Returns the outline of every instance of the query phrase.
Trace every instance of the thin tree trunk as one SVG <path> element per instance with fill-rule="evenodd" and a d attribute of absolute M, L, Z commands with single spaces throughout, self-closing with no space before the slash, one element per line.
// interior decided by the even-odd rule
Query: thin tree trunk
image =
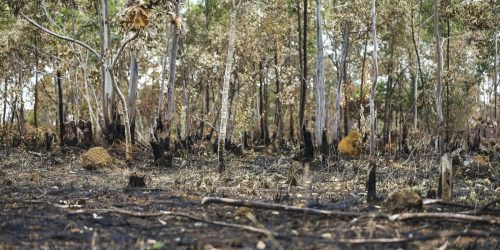
<path fill-rule="evenodd" d="M 35 38 L 35 47 L 34 51 L 35 57 L 35 75 L 34 94 L 34 104 L 33 109 L 34 127 L 37 128 L 38 128 L 38 101 L 39 103 L 38 96 L 38 60 L 39 62 L 38 53 L 38 41 L 36 35 Z"/>
<path fill-rule="evenodd" d="M 342 51 L 341 60 L 339 64 L 338 73 L 338 81 L 336 101 L 335 108 L 334 118 L 333 131 L 333 139 L 334 147 L 339 141 L 339 129 L 340 117 L 341 105 L 340 105 L 342 94 L 342 86 L 344 75 L 346 61 L 348 41 L 348 26 L 346 22 L 344 22 L 343 29 L 343 36 Z"/>
<path fill-rule="evenodd" d="M 439 30 L 439 9 L 440 5 L 439 0 L 436 0 L 435 13 L 435 31 L 436 47 L 437 71 L 437 82 L 435 96 L 437 116 L 437 123 L 438 125 L 437 130 L 439 134 L 439 149 L 440 155 L 444 154 L 444 118 L 443 116 L 441 91 L 442 85 L 442 64 L 443 59 L 442 57 L 441 40 Z"/>
<path fill-rule="evenodd" d="M 367 31 L 366 36 L 364 48 L 362 65 L 361 74 L 360 90 L 359 103 L 359 108 L 361 111 L 361 106 L 363 105 L 363 101 L 364 97 L 363 90 L 365 74 L 366 57 L 367 53 L 367 49 L 369 34 Z M 361 125 L 362 127 L 361 120 L 361 114 L 362 116 L 361 112 L 358 117 L 358 128 L 361 132 Z"/>
<path fill-rule="evenodd" d="M 494 34 L 495 36 L 495 49 L 494 68 L 494 111 L 494 117 L 497 122 L 497 96 L 498 80 L 498 35 L 496 30 Z"/>
<path fill-rule="evenodd" d="M 176 26 L 172 23 L 174 33 L 173 34 L 173 41 L 170 59 L 169 78 L 167 94 L 167 104 L 166 121 L 167 143 L 167 147 L 171 147 L 170 146 L 171 121 L 174 109 L 175 102 L 174 97 L 174 89 L 176 64 L 178 44 L 178 38 L 180 30 L 178 30 Z M 175 18 L 181 18 L 178 17 L 179 13 L 179 4 L 178 0 L 175 3 Z"/>
<path fill-rule="evenodd" d="M 304 0 L 303 21 L 303 30 L 302 39 L 303 37 L 302 46 L 303 50 L 302 51 L 302 69 L 301 90 L 300 99 L 299 120 L 299 124 L 301 128 L 305 127 L 304 119 L 304 115 L 306 103 L 307 81 L 307 5 L 308 1 Z M 304 131 L 304 129 L 301 129 L 301 131 Z"/>
<path fill-rule="evenodd" d="M 325 127 L 325 100 L 324 77 L 324 59 L 322 28 L 322 7 L 321 0 L 316 0 L 316 42 L 317 54 L 316 77 L 316 125 L 315 123 L 316 131 L 316 145 L 319 147 L 322 143 L 322 134 Z"/>
<path fill-rule="evenodd" d="M 23 72 L 23 66 L 21 63 L 19 71 L 19 82 L 18 80 L 19 88 L 19 97 L 20 103 L 18 120 L 19 132 L 20 137 L 22 138 L 24 134 L 25 130 L 25 120 L 24 99 L 23 94 L 24 96 L 23 89 L 23 77 L 24 79 Z"/>
<path fill-rule="evenodd" d="M 130 65 L 129 69 L 130 71 L 130 75 L 128 93 L 128 101 L 129 119 L 131 126 L 131 143 L 135 143 L 135 138 L 136 116 L 136 102 L 137 98 L 138 80 L 138 71 L 137 54 L 137 50 L 135 49 L 131 51 L 130 60 Z"/>
<path fill-rule="evenodd" d="M 376 174 L 375 151 L 375 138 L 376 134 L 375 123 L 375 91 L 378 79 L 378 71 L 377 52 L 378 46 L 376 26 L 376 0 L 371 1 L 372 32 L 373 49 L 372 54 L 374 75 L 370 98 L 370 148 L 370 164 L 369 175 L 367 183 L 367 200 L 376 200 Z"/>
<path fill-rule="evenodd" d="M 266 132 L 265 115 L 266 117 L 265 110 L 264 87 L 263 76 L 263 68 L 262 61 L 260 61 L 259 64 L 259 108 L 258 106 L 259 112 L 260 136 L 260 140 L 259 144 L 265 144 L 267 135 Z"/>
<path fill-rule="evenodd" d="M 392 98 L 391 98 L 393 90 L 393 78 L 392 73 L 393 75 L 393 69 L 394 43 L 395 35 L 393 35 L 391 41 L 389 49 L 390 53 L 390 58 L 389 65 L 387 71 L 388 79 L 386 84 L 385 103 L 384 114 L 383 135 L 383 139 L 384 145 L 391 143 L 389 138 L 391 130 L 392 114 L 392 107 L 391 103 Z"/>
<path fill-rule="evenodd" d="M 162 126 L 161 125 L 161 113 L 163 102 L 164 91 L 165 85 L 165 78 L 167 69 L 168 55 L 169 50 L 170 46 L 170 40 L 171 36 L 169 34 L 169 30 L 173 29 L 173 27 L 168 27 L 167 25 L 166 30 L 166 44 L 163 57 L 162 64 L 161 80 L 159 98 L 157 109 L 157 129 Z"/>
<path fill-rule="evenodd" d="M 110 134 L 109 130 L 111 125 L 112 113 L 114 109 L 113 106 L 114 105 L 112 97 L 113 97 L 113 85 L 111 79 L 112 77 L 108 67 L 102 66 L 101 69 L 101 74 L 104 78 L 102 85 L 102 109 L 104 121 L 104 133 L 107 138 Z M 111 65 L 112 58 L 111 51 L 111 41 L 110 26 L 109 9 L 109 5 L 108 0 L 101 0 L 101 30 L 102 28 L 101 37 L 101 56 L 107 65 Z M 112 137 L 107 139 L 113 139 Z"/>
<path fill-rule="evenodd" d="M 63 90 L 62 85 L 61 74 L 59 70 L 58 69 L 56 79 L 58 90 L 58 106 L 59 114 L 60 140 L 60 144 L 62 148 L 65 144 L 64 139 L 65 129 L 64 125 L 65 121 L 64 122 L 63 102 Z"/>
<path fill-rule="evenodd" d="M 2 120 L 2 124 L 4 125 L 6 124 L 6 120 L 7 104 L 7 99 L 8 81 L 8 77 L 5 77 L 4 91 L 3 96 L 3 109 Z"/>
<path fill-rule="evenodd" d="M 413 41 L 417 62 L 418 71 L 417 74 L 417 79 L 420 78 L 420 83 L 422 87 L 424 85 L 423 72 L 422 70 L 420 57 L 419 50 L 419 46 L 418 46 L 415 34 L 414 27 L 413 18 L 413 14 L 412 12 L 411 23 L 412 41 Z M 414 92 L 415 101 L 418 97 L 418 93 L 417 89 L 418 85 L 418 82 L 415 82 L 414 86 L 415 94 Z M 418 107 L 415 103 L 415 117 L 417 117 L 417 113 Z M 415 119 L 414 126 L 416 130 L 417 127 L 417 122 Z M 428 128 L 429 126 L 428 111 L 427 113 L 427 120 Z"/>
<path fill-rule="evenodd" d="M 284 131 L 283 117 L 282 104 L 280 99 L 281 95 L 281 91 L 280 72 L 278 62 L 278 48 L 276 48 L 275 51 L 274 60 L 275 64 L 276 86 L 276 97 L 275 102 L 276 108 L 275 123 L 277 130 L 277 139 L 279 147 L 283 146 L 283 135 Z"/>
<path fill-rule="evenodd" d="M 86 66 L 83 66 L 83 78 L 85 85 L 85 98 L 87 102 L 89 115 L 91 124 L 93 127 L 94 130 L 95 128 L 98 132 L 99 134 L 100 130 L 100 126 L 101 125 L 97 124 L 98 120 L 97 117 L 94 112 L 92 107 L 91 100 L 89 92 L 89 87 L 87 71 Z M 95 134 L 96 133 L 93 133 L 93 137 Z"/>
<path fill-rule="evenodd" d="M 236 28 L 236 9 L 235 0 L 232 0 L 232 7 L 231 11 L 230 20 L 229 43 L 228 48 L 226 65 L 224 75 L 222 95 L 221 102 L 222 104 L 220 112 L 221 115 L 220 120 L 220 128 L 218 140 L 218 151 L 219 173 L 223 173 L 225 170 L 225 145 L 226 133 L 228 118 L 228 100 L 229 84 L 231 77 L 232 68 L 235 44 Z"/>
<path fill-rule="evenodd" d="M 447 57 L 446 64 L 447 72 L 449 75 L 450 69 L 450 39 L 451 41 L 450 21 L 448 17 L 447 22 L 447 49 L 446 53 Z M 450 83 L 449 78 L 447 78 L 446 83 L 446 113 L 445 117 L 446 121 L 449 121 L 450 111 L 450 91 L 449 87 Z M 449 138 L 449 131 L 448 124 L 445 124 L 445 141 L 448 142 Z"/>

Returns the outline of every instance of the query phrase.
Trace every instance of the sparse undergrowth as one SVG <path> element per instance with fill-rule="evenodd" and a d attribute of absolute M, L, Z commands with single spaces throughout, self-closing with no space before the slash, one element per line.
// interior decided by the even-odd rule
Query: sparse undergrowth
<path fill-rule="evenodd" d="M 366 204 L 364 186 L 367 173 L 367 159 L 343 160 L 322 164 L 318 162 L 312 163 L 306 180 L 301 163 L 294 161 L 288 155 L 273 155 L 257 153 L 248 153 L 241 158 L 230 159 L 226 173 L 222 175 L 216 173 L 217 162 L 214 157 L 175 158 L 174 162 L 177 167 L 167 169 L 147 161 L 137 162 L 131 170 L 123 164 L 111 169 L 100 169 L 89 171 L 82 168 L 80 160 L 85 151 L 76 149 L 68 150 L 64 153 L 38 154 L 21 149 L 2 149 L 0 153 L 1 157 L 0 192 L 2 210 L 0 227 L 2 232 L 15 232 L 15 234 L 0 234 L 0 248 L 20 248 L 39 245 L 40 241 L 51 247 L 67 247 L 93 243 L 100 248 L 110 247 L 181 248 L 199 246 L 229 248 L 234 247 L 253 248 L 262 243 L 275 248 L 278 244 L 288 248 L 293 247 L 342 248 L 343 244 L 334 239 L 377 238 L 392 238 L 398 235 L 419 234 L 453 229 L 453 223 L 423 224 L 419 222 L 395 223 L 368 220 L 352 221 L 342 219 L 335 221 L 319 216 L 309 216 L 261 210 L 250 210 L 253 215 L 270 230 L 292 236 L 292 241 L 275 240 L 216 226 L 179 219 L 167 219 L 127 218 L 117 215 L 95 213 L 89 216 L 68 214 L 65 210 L 79 209 L 125 208 L 134 211 L 178 211 L 214 220 L 256 226 L 253 222 L 238 214 L 237 208 L 213 205 L 208 207 L 199 205 L 203 196 L 216 196 L 333 210 L 381 212 L 380 207 Z M 413 190 L 424 197 L 434 188 L 438 175 L 435 161 L 421 159 L 417 162 L 380 160 L 379 187 L 380 199 L 395 189 Z M 491 177 L 479 178 L 473 174 L 477 170 L 474 165 L 460 167 L 457 171 L 454 192 L 456 202 L 481 207 L 500 195 L 497 166 L 490 166 Z M 492 236 L 486 241 L 482 238 L 454 241 L 456 247 L 482 246 L 489 247 L 498 246 L 498 236 Z M 127 189 L 128 177 L 138 170 L 146 175 L 147 189 Z M 447 239 L 435 239 L 429 241 L 384 245 L 388 247 L 408 246 L 412 247 L 439 246 L 445 243 Z M 465 228 L 493 230 L 492 226 L 466 224 Z M 116 240 L 116 234 L 124 230 L 125 234 Z M 425 211 L 435 211 L 436 207 L 425 207 Z M 32 227 L 20 227 L 26 222 Z"/>

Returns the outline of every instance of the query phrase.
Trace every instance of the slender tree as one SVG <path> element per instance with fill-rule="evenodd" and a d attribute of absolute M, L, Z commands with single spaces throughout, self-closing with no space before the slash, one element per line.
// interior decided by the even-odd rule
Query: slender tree
<path fill-rule="evenodd" d="M 437 129 L 439 137 L 439 151 L 441 155 L 444 154 L 444 121 L 442 105 L 441 89 L 442 87 L 442 68 L 443 60 L 442 55 L 441 40 L 439 28 L 439 16 L 440 12 L 439 10 L 440 4 L 440 0 L 435 0 L 435 29 L 436 49 L 437 71 L 437 82 L 436 86 L 435 97 L 437 116 Z"/>
<path fill-rule="evenodd" d="M 341 107 L 342 89 L 342 85 L 344 78 L 346 63 L 347 52 L 349 40 L 348 35 L 348 27 L 347 22 L 344 22 L 343 27 L 343 33 L 342 37 L 343 37 L 341 57 L 339 64 L 337 75 L 338 77 L 337 94 L 336 98 L 334 118 L 333 125 L 333 141 L 335 145 L 339 142 L 339 131 L 340 115 Z"/>
<path fill-rule="evenodd" d="M 321 0 L 316 0 L 316 45 L 317 53 L 316 76 L 316 125 L 315 123 L 316 131 L 316 143 L 319 147 L 322 143 L 322 134 L 325 127 L 325 101 L 324 78 L 324 61 L 323 59 L 324 55 L 323 48 L 322 13 L 322 7 Z"/>
<path fill-rule="evenodd" d="M 301 129 L 305 127 L 304 118 L 304 113 L 306 104 L 307 84 L 307 7 L 308 1 L 304 0 L 303 21 L 303 27 L 302 38 L 303 38 L 302 45 L 302 70 L 301 87 L 300 98 L 299 119 L 299 124 Z"/>
<path fill-rule="evenodd" d="M 137 50 L 133 49 L 130 54 L 130 62 L 129 71 L 130 71 L 128 91 L 128 104 L 129 116 L 131 135 L 131 143 L 134 143 L 135 139 L 136 116 L 136 105 L 138 85 L 138 71 L 137 54 Z"/>
<path fill-rule="evenodd" d="M 233 65 L 236 34 L 236 17 L 237 7 L 234 0 L 232 0 L 232 5 L 230 17 L 229 43 L 228 47 L 226 63 L 224 74 L 223 83 L 222 97 L 221 102 L 222 104 L 220 112 L 220 126 L 218 140 L 218 159 L 219 165 L 218 169 L 219 173 L 223 173 L 225 170 L 225 146 L 226 134 L 228 119 L 228 103 L 229 83 L 231 79 L 231 74 Z"/>
<path fill-rule="evenodd" d="M 179 16 L 179 0 L 175 0 L 175 14 L 171 14 L 173 30 L 172 47 L 170 57 L 169 77 L 167 93 L 167 104 L 166 121 L 167 143 L 167 147 L 171 146 L 170 145 L 170 134 L 171 122 L 175 104 L 174 99 L 174 92 L 175 74 L 177 57 L 178 43 L 179 33 L 181 28 L 179 24 L 181 20 Z"/>
<path fill-rule="evenodd" d="M 371 89 L 370 100 L 370 160 L 370 164 L 367 185 L 367 199 L 372 200 L 376 199 L 376 174 L 375 151 L 375 139 L 376 135 L 375 124 L 375 90 L 377 85 L 378 77 L 378 71 L 377 52 L 378 46 L 376 24 L 376 0 L 372 0 L 371 3 L 372 31 L 372 38 L 373 48 L 372 52 L 373 68 L 373 81 Z"/>

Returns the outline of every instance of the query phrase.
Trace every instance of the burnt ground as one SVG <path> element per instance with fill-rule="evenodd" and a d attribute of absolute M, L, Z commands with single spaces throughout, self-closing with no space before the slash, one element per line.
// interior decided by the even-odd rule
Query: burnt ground
<path fill-rule="evenodd" d="M 470 165 L 456 167 L 454 190 L 454 202 L 464 206 L 436 204 L 423 206 L 423 212 L 451 212 L 460 213 L 476 209 L 476 215 L 491 219 L 490 223 L 429 219 L 397 221 L 361 215 L 366 212 L 383 213 L 382 202 L 366 203 L 365 183 L 368 163 L 364 160 L 341 160 L 325 164 L 313 163 L 308 171 L 304 171 L 302 164 L 292 160 L 292 156 L 250 152 L 241 157 L 230 158 L 225 175 L 216 174 L 216 156 L 207 153 L 174 158 L 174 168 L 156 167 L 149 161 L 149 153 L 135 153 L 136 165 L 130 169 L 117 159 L 112 168 L 89 171 L 80 167 L 80 155 L 85 151 L 78 149 L 69 149 L 52 153 L 37 153 L 24 149 L 0 149 L 0 249 L 263 249 L 396 249 L 400 248 L 409 249 L 500 249 L 500 205 L 492 204 L 488 216 L 480 208 L 500 197 L 499 167 L 491 162 L 485 167 Z M 383 200 L 392 190 L 409 188 L 424 195 L 432 192 L 438 177 L 437 161 L 430 156 L 416 160 L 378 160 L 378 195 Z M 337 211 L 361 212 L 360 216 L 327 216 L 262 209 L 246 209 L 222 204 L 200 205 L 204 196 L 224 197 Z M 128 176 L 136 170 L 146 175 L 147 188 L 127 188 Z M 264 229 L 265 233 L 246 231 L 241 225 Z M 116 159 L 122 158 L 121 153 L 110 150 Z M 162 214 L 167 212 L 183 213 L 181 216 Z M 240 227 L 231 227 L 226 224 L 236 224 Z"/>

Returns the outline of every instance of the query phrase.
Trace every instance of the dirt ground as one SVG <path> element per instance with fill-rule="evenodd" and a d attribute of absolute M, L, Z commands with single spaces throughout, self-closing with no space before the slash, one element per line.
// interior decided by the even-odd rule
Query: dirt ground
<path fill-rule="evenodd" d="M 433 219 L 395 221 L 367 216 L 328 216 L 263 209 L 249 209 L 221 204 L 201 205 L 204 196 L 223 197 L 328 210 L 368 213 L 384 213 L 382 202 L 366 203 L 365 183 L 368 163 L 363 159 L 334 161 L 326 164 L 314 163 L 307 170 L 289 154 L 284 155 L 248 152 L 242 157 L 230 158 L 225 175 L 216 174 L 216 156 L 205 153 L 174 158 L 174 168 L 167 168 L 153 165 L 147 152 L 135 152 L 136 164 L 132 169 L 115 159 L 114 168 L 89 171 L 80 167 L 80 157 L 84 150 L 74 148 L 50 153 L 38 153 L 23 149 L 0 149 L 0 249 L 352 249 L 500 249 L 500 203 L 489 206 L 489 214 L 481 214 L 479 209 L 500 197 L 499 166 L 490 163 L 487 170 L 482 170 L 476 165 L 456 167 L 454 190 L 454 202 L 464 206 L 436 204 L 423 205 L 423 212 L 451 212 L 478 211 L 476 215 L 491 219 L 487 223 Z M 392 190 L 409 188 L 423 195 L 432 194 L 438 175 L 437 160 L 427 159 L 390 161 L 382 159 L 378 162 L 378 195 L 382 201 Z M 147 188 L 127 188 L 128 178 L 136 170 L 146 175 Z M 122 159 L 121 153 L 109 150 L 114 158 Z M 262 231 L 249 231 L 245 225 Z"/>

